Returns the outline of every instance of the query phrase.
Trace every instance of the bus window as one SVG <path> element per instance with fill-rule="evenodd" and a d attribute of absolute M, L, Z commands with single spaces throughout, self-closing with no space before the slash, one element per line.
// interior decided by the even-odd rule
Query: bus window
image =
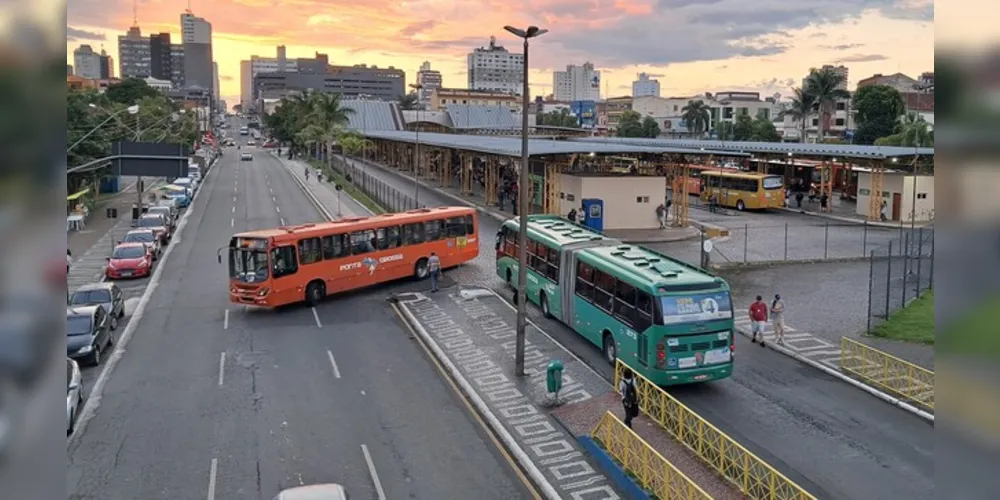
<path fill-rule="evenodd" d="M 349 248 L 349 235 L 345 234 L 338 234 L 336 235 L 326 236 L 322 238 L 323 253 L 324 259 L 329 260 L 347 256 L 350 255 Z"/>
<path fill-rule="evenodd" d="M 322 259 L 320 238 L 316 237 L 317 238 L 309 238 L 298 241 L 300 264 L 305 265 L 311 264 L 318 262 Z"/>
<path fill-rule="evenodd" d="M 594 288 L 593 301 L 594 305 L 611 314 L 614 299 L 615 283 L 616 279 L 612 276 L 595 269 L 594 272 Z"/>
<path fill-rule="evenodd" d="M 296 273 L 298 267 L 296 259 L 295 246 L 283 246 L 272 249 L 273 274 L 274 278 L 290 275 Z"/>
<path fill-rule="evenodd" d="M 385 228 L 385 235 L 380 234 L 379 239 L 380 249 L 392 249 L 401 246 L 400 238 L 401 236 L 401 226 L 392 226 Z"/>
<path fill-rule="evenodd" d="M 784 183 L 782 177 L 778 176 L 769 176 L 763 178 L 763 187 L 768 190 L 775 189 L 781 189 Z"/>
<path fill-rule="evenodd" d="M 474 219 L 472 215 L 467 215 L 463 217 L 466 228 L 465 234 L 469 236 L 475 236 L 475 228 Z"/>
<path fill-rule="evenodd" d="M 627 324 L 634 325 L 634 319 L 636 315 L 636 289 L 630 285 L 624 282 L 618 281 L 615 290 L 615 296 L 614 315 Z"/>
<path fill-rule="evenodd" d="M 428 242 L 437 241 L 443 237 L 442 224 L 442 220 L 432 220 L 424 222 L 425 230 L 425 241 Z"/>
<path fill-rule="evenodd" d="M 593 283 L 594 275 L 594 269 L 589 265 L 583 262 L 578 262 L 577 266 L 576 289 L 576 295 L 591 303 L 593 299 L 593 291 L 594 287 Z"/>
<path fill-rule="evenodd" d="M 636 310 L 635 321 L 634 325 L 637 331 L 641 332 L 653 325 L 653 301 L 652 296 L 645 292 L 641 291 L 637 291 Z"/>
<path fill-rule="evenodd" d="M 546 276 L 558 284 L 559 280 L 559 252 L 553 248 L 543 247 L 547 250 L 546 267 Z"/>
<path fill-rule="evenodd" d="M 350 234 L 351 240 L 352 255 L 359 255 L 372 252 L 375 250 L 376 239 L 374 230 L 364 230 L 360 231 L 357 231 Z"/>
<path fill-rule="evenodd" d="M 420 244 L 425 242 L 425 227 L 423 223 L 414 223 L 410 224 L 403 225 L 403 234 L 404 240 L 406 245 Z"/>
<path fill-rule="evenodd" d="M 447 237 L 450 238 L 466 236 L 466 226 L 464 217 L 454 217 L 446 220 L 446 225 Z"/>

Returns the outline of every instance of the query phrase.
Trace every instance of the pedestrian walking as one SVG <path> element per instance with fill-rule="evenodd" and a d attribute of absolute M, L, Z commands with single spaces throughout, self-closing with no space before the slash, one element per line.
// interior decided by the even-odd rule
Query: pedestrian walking
<path fill-rule="evenodd" d="M 665 229 L 666 215 L 667 208 L 666 208 L 665 204 L 661 204 L 656 207 L 655 213 L 656 211 L 656 216 L 659 223 L 659 229 Z"/>
<path fill-rule="evenodd" d="M 784 333 L 785 329 L 784 322 L 784 317 L 785 305 L 779 294 L 775 294 L 770 310 L 771 314 L 771 318 L 776 338 L 776 343 L 780 345 L 784 345 Z"/>
<path fill-rule="evenodd" d="M 751 322 L 752 338 L 752 342 L 756 343 L 758 335 L 760 335 L 760 346 L 765 348 L 764 333 L 764 329 L 766 324 L 768 312 L 767 305 L 762 301 L 762 296 L 758 295 L 755 301 L 749 306 L 749 315 Z"/>
<path fill-rule="evenodd" d="M 586 219 L 586 209 L 581 206 L 577 211 L 577 223 L 581 225 L 585 225 Z"/>
<path fill-rule="evenodd" d="M 639 404 L 637 391 L 633 374 L 631 370 L 627 368 L 623 372 L 623 377 L 619 385 L 619 391 L 622 396 L 622 401 L 625 415 L 624 422 L 628 428 L 632 429 L 632 420 L 639 415 Z"/>
<path fill-rule="evenodd" d="M 428 260 L 428 266 L 431 282 L 431 292 L 437 292 L 439 288 L 438 287 L 441 265 L 440 260 L 436 253 L 432 252 Z"/>
<path fill-rule="evenodd" d="M 567 219 L 570 221 L 575 223 L 577 219 L 577 210 L 574 208 L 572 208 L 567 215 Z"/>

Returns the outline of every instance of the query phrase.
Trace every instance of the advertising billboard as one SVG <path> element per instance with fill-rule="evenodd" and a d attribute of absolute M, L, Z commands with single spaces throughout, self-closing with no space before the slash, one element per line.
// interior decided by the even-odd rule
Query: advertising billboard
<path fill-rule="evenodd" d="M 576 117 L 579 125 L 583 128 L 592 128 L 597 124 L 596 102 L 591 100 L 584 101 L 573 101 L 571 104 L 571 114 Z"/>

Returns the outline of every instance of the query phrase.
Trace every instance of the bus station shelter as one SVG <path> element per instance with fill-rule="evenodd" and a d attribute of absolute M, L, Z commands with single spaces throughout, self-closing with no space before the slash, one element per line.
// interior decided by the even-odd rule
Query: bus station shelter
<path fill-rule="evenodd" d="M 679 180 L 688 176 L 687 167 L 716 158 L 747 158 L 749 153 L 701 148 L 529 138 L 528 144 L 530 189 L 533 194 L 530 202 L 534 213 L 561 214 L 562 174 L 589 175 L 654 176 Z M 504 179 L 515 179 L 521 165 L 522 143 L 520 137 L 430 133 L 411 131 L 371 131 L 366 135 L 372 142 L 376 161 L 409 172 L 426 181 L 438 183 L 441 187 L 458 185 L 462 195 L 472 195 L 476 184 L 482 187 L 486 204 L 497 204 L 499 188 Z M 684 226 L 688 223 L 687 194 L 675 196 L 674 225 Z"/>

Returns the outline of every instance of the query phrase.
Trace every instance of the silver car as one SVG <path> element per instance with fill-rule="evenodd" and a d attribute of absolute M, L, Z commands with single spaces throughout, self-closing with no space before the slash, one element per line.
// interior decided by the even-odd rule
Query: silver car
<path fill-rule="evenodd" d="M 117 329 L 118 321 L 124 317 L 124 300 L 122 291 L 115 283 L 109 282 L 97 282 L 83 285 L 70 295 L 69 304 L 72 306 L 88 306 L 99 305 L 103 307 L 110 317 L 112 330 Z"/>
<path fill-rule="evenodd" d="M 67 358 L 67 397 L 66 402 L 67 406 L 67 435 L 72 434 L 81 408 L 83 403 L 83 386 L 82 375 L 78 365 L 74 360 Z"/>
<path fill-rule="evenodd" d="M 339 484 L 331 483 L 319 484 L 305 486 L 295 487 L 281 491 L 273 500 L 348 500 L 349 498 L 345 488 Z"/>
<path fill-rule="evenodd" d="M 128 231 L 118 243 L 141 243 L 145 244 L 147 248 L 153 256 L 154 260 L 158 259 L 162 252 L 162 244 L 160 240 L 152 230 L 148 229 L 137 229 Z M 168 210 L 168 207 L 158 207 Z"/>

